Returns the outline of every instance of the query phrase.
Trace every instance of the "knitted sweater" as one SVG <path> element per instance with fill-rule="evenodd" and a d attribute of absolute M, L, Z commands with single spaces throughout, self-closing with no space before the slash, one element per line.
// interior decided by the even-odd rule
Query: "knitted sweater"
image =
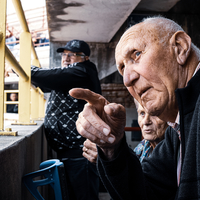
<path fill-rule="evenodd" d="M 68 94 L 69 90 L 76 87 L 85 88 L 89 89 L 97 93 L 101 94 L 101 89 L 97 71 L 96 66 L 88 60 L 83 62 L 73 64 L 63 68 L 59 67 L 48 69 L 40 68 L 32 66 L 31 69 L 31 80 L 32 84 L 38 86 L 45 92 L 51 92 L 50 96 L 48 100 L 44 124 L 45 132 L 48 143 L 56 152 L 65 150 L 69 148 L 81 149 L 85 140 L 81 135 L 77 132 L 75 124 L 79 114 L 83 109 L 85 101 L 73 98 Z"/>

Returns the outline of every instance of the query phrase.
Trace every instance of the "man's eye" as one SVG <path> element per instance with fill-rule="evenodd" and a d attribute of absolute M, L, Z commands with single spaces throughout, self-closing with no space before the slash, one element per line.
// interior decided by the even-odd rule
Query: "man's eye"
<path fill-rule="evenodd" d="M 133 51 L 132 55 L 131 53 L 131 58 L 135 61 L 139 58 L 142 52 L 140 51 L 135 51 L 137 50 Z"/>
<path fill-rule="evenodd" d="M 145 115 L 145 112 L 140 112 L 140 115 L 143 116 Z"/>
<path fill-rule="evenodd" d="M 138 56 L 142 53 L 140 52 L 137 52 L 135 53 L 137 57 Z"/>
<path fill-rule="evenodd" d="M 68 53 L 69 58 L 70 57 L 74 56 L 74 53 Z"/>
<path fill-rule="evenodd" d="M 123 75 L 124 70 L 125 66 L 123 65 L 121 68 L 121 74 Z"/>
<path fill-rule="evenodd" d="M 121 75 L 123 75 L 124 69 L 124 65 L 120 65 L 122 66 L 118 67 L 118 70 Z"/>

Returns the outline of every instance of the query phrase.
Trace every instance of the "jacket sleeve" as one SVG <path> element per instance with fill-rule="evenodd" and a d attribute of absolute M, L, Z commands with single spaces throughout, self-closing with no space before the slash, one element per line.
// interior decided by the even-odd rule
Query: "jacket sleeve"
<path fill-rule="evenodd" d="M 77 64 L 71 68 L 59 68 L 48 69 L 40 68 L 33 66 L 31 66 L 31 81 L 33 85 L 40 87 L 43 91 L 58 90 L 64 91 L 68 91 L 73 88 L 82 86 L 83 88 L 88 86 L 88 76 L 84 67 Z"/>
<path fill-rule="evenodd" d="M 168 130 L 166 137 L 154 150 L 152 154 L 149 158 L 145 158 L 141 164 L 133 151 L 128 146 L 124 138 L 122 141 L 118 155 L 111 161 L 107 161 L 104 157 L 103 152 L 98 148 L 99 155 L 97 167 L 102 181 L 113 199 L 116 200 L 142 199 L 149 200 L 165 200 L 174 199 L 176 192 L 177 188 L 176 173 L 176 152 L 173 152 L 177 145 L 175 144 L 178 140 L 171 142 L 170 136 L 173 137 L 177 134 L 170 130 Z"/>

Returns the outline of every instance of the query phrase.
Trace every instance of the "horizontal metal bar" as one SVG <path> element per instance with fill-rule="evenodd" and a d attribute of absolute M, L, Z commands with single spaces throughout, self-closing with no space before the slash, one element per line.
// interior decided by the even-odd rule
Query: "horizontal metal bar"
<path fill-rule="evenodd" d="M 18 136 L 18 132 L 16 131 L 0 131 L 0 135 L 3 136 Z"/>
<path fill-rule="evenodd" d="M 22 7 L 21 2 L 20 0 L 12 0 L 13 4 L 15 8 L 16 13 L 18 16 L 18 18 L 20 22 L 22 28 L 24 32 L 30 32 L 28 27 L 24 12 Z M 32 41 L 31 49 L 33 56 L 36 59 L 38 59 L 38 57 L 35 50 L 33 43 Z"/>
<path fill-rule="evenodd" d="M 5 51 L 5 57 L 6 59 L 13 68 L 16 73 L 24 80 L 27 81 L 29 78 L 23 69 L 19 64 L 18 62 L 11 52 L 6 45 L 5 48 L 6 46 Z"/>
<path fill-rule="evenodd" d="M 0 30 L 0 42 L 1 42 L 3 38 L 3 34 Z"/>
<path fill-rule="evenodd" d="M 19 93 L 19 90 L 4 90 L 4 93 Z"/>
<path fill-rule="evenodd" d="M 126 127 L 125 126 L 124 131 L 141 131 L 140 127 Z"/>
<path fill-rule="evenodd" d="M 19 104 L 19 101 L 5 101 L 4 104 Z"/>
<path fill-rule="evenodd" d="M 31 89 L 35 90 L 37 93 L 38 89 L 38 88 L 31 84 Z"/>
<path fill-rule="evenodd" d="M 21 26 L 23 30 L 23 31 L 28 32 L 29 32 L 29 30 L 26 20 L 22 6 L 20 0 L 12 0 L 13 4 L 15 8 L 16 13 L 18 16 L 18 18 L 20 22 Z"/>
<path fill-rule="evenodd" d="M 41 95 L 45 94 L 42 92 L 42 91 L 38 86 L 37 88 L 38 90 Z"/>

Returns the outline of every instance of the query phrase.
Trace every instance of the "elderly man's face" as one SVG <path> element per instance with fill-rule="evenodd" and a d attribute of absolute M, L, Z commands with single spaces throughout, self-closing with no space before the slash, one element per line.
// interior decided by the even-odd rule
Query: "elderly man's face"
<path fill-rule="evenodd" d="M 85 56 L 79 56 L 81 55 L 85 55 L 81 52 L 77 52 L 77 53 L 71 51 L 65 50 L 62 52 L 65 54 L 63 54 L 61 63 L 62 67 L 68 67 L 68 65 L 78 62 L 82 62 L 88 59 L 85 58 Z"/>
<path fill-rule="evenodd" d="M 169 45 L 164 46 L 159 43 L 158 37 L 156 33 L 149 25 L 144 25 L 143 22 L 132 27 L 124 33 L 116 48 L 116 63 L 119 71 L 123 76 L 124 83 L 127 88 L 133 97 L 137 99 L 140 104 L 142 105 L 149 114 L 159 116 L 161 119 L 173 121 L 175 118 L 177 113 L 177 109 L 175 99 L 175 94 L 174 92 L 177 87 L 178 81 L 178 66 L 173 54 L 171 50 Z"/>
<path fill-rule="evenodd" d="M 140 127 L 142 132 L 143 138 L 150 141 L 151 143 L 156 144 L 161 141 L 164 137 L 164 134 L 167 127 L 167 122 L 163 121 L 157 117 L 156 116 L 152 116 L 145 112 L 144 108 L 140 105 L 139 106 L 137 110 L 138 114 L 138 123 Z"/>

